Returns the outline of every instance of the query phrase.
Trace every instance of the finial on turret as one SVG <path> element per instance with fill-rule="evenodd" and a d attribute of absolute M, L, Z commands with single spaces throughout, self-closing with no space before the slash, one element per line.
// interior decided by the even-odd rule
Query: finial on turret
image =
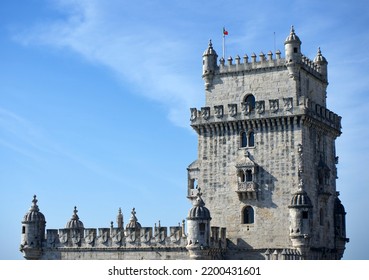
<path fill-rule="evenodd" d="M 300 45 L 301 43 L 301 42 L 299 38 L 295 33 L 295 30 L 293 25 L 292 24 L 289 36 L 286 38 L 285 43 L 286 44 L 292 41 L 295 41 L 299 43 Z"/>
<path fill-rule="evenodd" d="M 37 204 L 38 201 L 35 194 L 33 197 L 32 203 L 33 203 L 30 209 L 30 211 L 34 211 L 38 212 L 39 210 L 39 208 Z"/>
<path fill-rule="evenodd" d="M 79 218 L 77 214 L 78 212 L 76 205 L 74 208 L 73 214 L 74 213 L 72 217 L 72 219 L 77 220 Z"/>
<path fill-rule="evenodd" d="M 134 207 L 131 212 L 131 216 L 130 221 L 137 221 L 137 217 L 135 216 L 136 212 Z"/>
<path fill-rule="evenodd" d="M 327 63 L 327 60 L 326 59 L 322 54 L 320 47 L 318 47 L 318 51 L 316 57 L 314 58 L 314 62 L 319 64 L 326 63 Z"/>

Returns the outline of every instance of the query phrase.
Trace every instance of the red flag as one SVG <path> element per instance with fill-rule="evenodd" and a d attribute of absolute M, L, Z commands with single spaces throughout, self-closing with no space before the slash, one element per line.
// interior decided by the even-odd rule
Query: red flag
<path fill-rule="evenodd" d="M 228 31 L 223 27 L 223 35 L 228 35 Z"/>

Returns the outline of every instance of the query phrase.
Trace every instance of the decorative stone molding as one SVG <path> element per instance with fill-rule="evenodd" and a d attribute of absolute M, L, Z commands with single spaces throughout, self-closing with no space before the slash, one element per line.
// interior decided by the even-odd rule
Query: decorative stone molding
<path fill-rule="evenodd" d="M 214 113 L 217 118 L 222 118 L 223 116 L 223 105 L 217 105 L 219 106 L 214 106 Z"/>
<path fill-rule="evenodd" d="M 269 104 L 270 110 L 274 113 L 276 113 L 279 109 L 279 100 L 277 99 L 271 99 L 273 100 L 269 100 Z"/>
<path fill-rule="evenodd" d="M 237 104 L 228 104 L 228 111 L 230 116 L 235 117 L 237 114 Z"/>
<path fill-rule="evenodd" d="M 284 106 L 284 110 L 287 111 L 291 111 L 293 107 L 293 98 L 291 97 L 287 97 L 289 98 L 283 98 Z"/>
<path fill-rule="evenodd" d="M 201 109 L 201 113 L 202 117 L 204 120 L 208 120 L 210 117 L 210 107 L 202 107 Z"/>
<path fill-rule="evenodd" d="M 265 111 L 265 101 L 256 101 L 255 104 L 255 108 L 257 113 L 259 114 L 263 114 Z"/>

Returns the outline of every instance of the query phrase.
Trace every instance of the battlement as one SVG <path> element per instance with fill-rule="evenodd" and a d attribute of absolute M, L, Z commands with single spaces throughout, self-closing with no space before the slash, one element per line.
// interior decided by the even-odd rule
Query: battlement
<path fill-rule="evenodd" d="M 167 227 L 153 227 L 129 228 L 125 229 L 121 228 L 98 228 L 72 229 L 66 228 L 57 230 L 55 229 L 48 229 L 46 236 L 46 247 L 52 248 L 53 247 L 83 247 L 90 248 L 127 247 L 162 247 L 182 247 L 187 245 L 187 236 L 185 235 L 181 226 L 169 227 L 169 235 Z"/>
<path fill-rule="evenodd" d="M 184 247 L 188 245 L 187 236 L 183 230 L 183 226 L 177 226 L 169 227 L 169 233 L 167 227 L 155 227 L 142 227 L 138 229 L 132 228 L 122 229 L 124 228 L 96 228 L 74 229 L 68 228 L 58 229 L 48 229 L 46 232 L 46 238 L 44 241 L 43 248 L 56 248 L 60 249 L 65 248 L 129 248 L 175 247 Z M 225 229 L 217 227 L 211 227 L 210 248 L 225 248 L 226 244 L 226 238 Z"/>
<path fill-rule="evenodd" d="M 248 120 L 252 121 L 264 119 L 272 119 L 274 120 L 279 117 L 298 116 L 306 116 L 318 120 L 334 130 L 341 131 L 341 117 L 326 108 L 307 99 L 306 98 L 304 104 L 296 105 L 296 103 L 292 97 L 284 97 L 286 98 L 279 99 L 261 100 L 255 101 L 255 108 L 251 108 L 245 103 L 237 104 L 233 103 L 226 106 L 220 105 L 212 107 L 203 107 L 199 110 L 196 108 L 191 108 L 191 126 L 195 128 L 204 125 L 219 123 L 241 121 Z"/>
<path fill-rule="evenodd" d="M 255 71 L 263 69 L 265 70 L 269 68 L 286 67 L 286 59 L 281 57 L 281 51 L 277 50 L 274 58 L 272 52 L 270 51 L 265 55 L 262 51 L 258 56 L 254 53 L 249 57 L 246 53 L 243 57 L 243 61 L 241 63 L 241 58 L 238 54 L 234 59 L 230 56 L 226 62 L 224 58 L 220 58 L 218 68 L 219 74 L 232 73 L 242 71 Z M 321 79 L 323 73 L 322 73 L 320 65 L 307 57 L 305 55 L 301 55 L 301 59 L 300 64 L 302 68 L 311 74 Z"/>
<path fill-rule="evenodd" d="M 252 70 L 264 68 L 276 67 L 285 65 L 285 59 L 281 58 L 281 52 L 278 50 L 276 53 L 276 57 L 277 58 L 273 59 L 273 54 L 270 50 L 266 56 L 262 51 L 259 55 L 259 60 L 257 60 L 257 56 L 254 52 L 251 56 L 251 60 L 249 62 L 249 58 L 246 53 L 243 57 L 243 63 L 241 63 L 241 59 L 239 55 L 235 56 L 234 62 L 231 56 L 227 59 L 227 64 L 224 58 L 222 58 L 218 61 L 220 62 L 219 67 L 219 74 L 227 73 Z"/>

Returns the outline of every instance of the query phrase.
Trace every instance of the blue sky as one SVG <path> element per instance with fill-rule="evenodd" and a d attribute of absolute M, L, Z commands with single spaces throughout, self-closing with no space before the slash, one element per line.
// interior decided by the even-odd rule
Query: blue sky
<path fill-rule="evenodd" d="M 0 168 L 1 204 L 0 259 L 22 259 L 19 251 L 21 220 L 31 205 L 32 195 L 37 194 L 41 211 L 45 214 L 48 228 L 63 228 L 72 215 L 74 205 L 86 227 L 109 227 L 121 206 L 126 223 L 130 216 L 130 210 L 135 206 L 139 222 L 145 226 L 152 226 L 160 220 L 162 225 L 173 226 L 186 217 L 190 204 L 186 199 L 187 177 L 186 168 L 197 156 L 197 139 L 189 124 L 189 107 L 202 107 L 204 100 L 203 82 L 201 78 L 202 55 L 211 37 L 215 49 L 221 54 L 221 32 L 224 25 L 228 30 L 226 56 L 274 51 L 274 31 L 277 49 L 283 50 L 283 44 L 292 24 L 302 42 L 302 53 L 313 59 L 319 46 L 329 63 L 328 108 L 342 116 L 343 135 L 337 140 L 337 153 L 339 158 L 337 187 L 347 212 L 347 234 L 350 239 L 344 259 L 369 259 L 368 181 L 365 176 L 369 171 L 367 164 L 369 153 L 369 126 L 365 116 L 369 108 L 369 56 L 367 48 L 369 44 L 369 3 L 365 1 L 146 1 L 27 0 L 0 1 Z"/>

